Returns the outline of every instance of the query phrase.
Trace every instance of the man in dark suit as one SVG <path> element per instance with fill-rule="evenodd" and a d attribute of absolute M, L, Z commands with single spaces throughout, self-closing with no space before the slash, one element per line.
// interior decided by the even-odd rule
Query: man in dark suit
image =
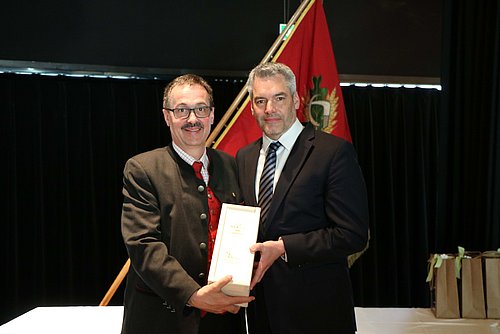
<path fill-rule="evenodd" d="M 215 239 L 221 203 L 241 203 L 241 196 L 238 185 L 235 159 L 222 152 L 204 147 L 214 118 L 213 96 L 211 87 L 200 77 L 188 74 L 177 78 L 165 88 L 163 115 L 172 137 L 171 145 L 138 155 L 128 160 L 124 169 L 124 201 L 122 215 L 122 234 L 131 262 L 125 293 L 122 333 L 152 334 L 181 333 L 245 333 L 245 325 L 242 310 L 234 304 L 250 302 L 254 297 L 231 297 L 224 294 L 220 289 L 232 280 L 230 275 L 210 285 L 206 285 L 211 255 Z"/>
<path fill-rule="evenodd" d="M 273 333 L 354 333 L 356 329 L 351 285 L 347 263 L 347 256 L 360 251 L 365 247 L 368 237 L 368 213 L 366 189 L 353 146 L 347 141 L 314 129 L 310 124 L 303 126 L 296 117 L 296 110 L 300 105 L 294 73 L 286 65 L 275 63 L 267 63 L 257 66 L 250 74 L 247 85 L 251 100 L 252 113 L 263 132 L 263 137 L 237 152 L 240 186 L 246 205 L 261 206 L 261 223 L 258 242 L 250 248 L 258 257 L 251 284 L 256 300 L 248 308 L 250 332 L 258 334 Z M 264 178 L 274 187 L 269 207 L 264 197 L 266 192 Z M 268 171 L 268 159 L 274 161 L 274 170 Z M 275 153 L 268 154 L 276 148 Z"/>

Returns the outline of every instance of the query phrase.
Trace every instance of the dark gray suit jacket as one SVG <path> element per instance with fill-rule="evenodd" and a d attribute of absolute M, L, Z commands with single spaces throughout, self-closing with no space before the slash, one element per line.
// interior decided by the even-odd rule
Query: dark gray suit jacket
<path fill-rule="evenodd" d="M 267 318 L 274 333 L 354 333 L 355 325 L 351 284 L 346 260 L 347 256 L 364 249 L 368 238 L 368 210 L 366 188 L 353 146 L 345 140 L 313 129 L 311 125 L 307 125 L 298 138 L 287 160 L 276 187 L 268 217 L 268 228 L 260 231 L 260 241 L 283 239 L 285 245 L 288 263 L 279 258 L 266 273 L 261 283 L 256 286 L 256 300 L 251 305 L 251 328 L 254 333 L 264 332 L 260 327 Z M 255 194 L 256 167 L 262 142 L 260 139 L 237 152 L 240 186 L 246 205 L 257 206 Z"/>
<path fill-rule="evenodd" d="M 198 333 L 200 318 L 199 310 L 185 306 L 190 296 L 205 283 L 208 275 L 207 260 L 207 217 L 209 216 L 207 194 L 203 181 L 197 179 L 192 167 L 181 159 L 171 146 L 140 154 L 128 160 L 124 169 L 124 201 L 122 213 L 122 234 L 131 262 L 125 291 L 123 333 Z M 209 186 L 221 202 L 232 203 L 241 203 L 241 198 L 237 180 L 237 170 L 235 160 L 224 152 L 207 149 L 210 162 L 209 170 L 210 176 Z"/>

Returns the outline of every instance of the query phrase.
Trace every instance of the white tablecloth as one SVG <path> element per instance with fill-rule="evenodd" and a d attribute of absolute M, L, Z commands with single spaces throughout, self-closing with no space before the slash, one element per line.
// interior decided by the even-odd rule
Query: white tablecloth
<path fill-rule="evenodd" d="M 437 319 L 429 309 L 417 308 L 356 308 L 358 334 L 500 334 L 500 319 L 490 319 L 478 320 L 472 319 Z M 117 306 L 100 307 L 96 306 L 73 306 L 71 307 L 38 307 L 5 324 L 0 327 L 0 334 L 27 334 L 31 333 L 44 334 L 90 333 L 95 334 L 105 333 L 120 334 L 123 311 L 123 307 Z"/>
<path fill-rule="evenodd" d="M 84 333 L 89 334 L 120 333 L 123 314 L 123 306 L 109 306 L 105 307 L 93 306 L 67 306 L 65 307 L 38 307 L 8 322 L 0 327 L 0 334 L 28 334 L 32 333 L 41 334 L 74 334 Z"/>
<path fill-rule="evenodd" d="M 436 318 L 430 309 L 420 308 L 356 308 L 357 325 L 359 334 L 500 334 L 500 319 L 440 319 Z"/>

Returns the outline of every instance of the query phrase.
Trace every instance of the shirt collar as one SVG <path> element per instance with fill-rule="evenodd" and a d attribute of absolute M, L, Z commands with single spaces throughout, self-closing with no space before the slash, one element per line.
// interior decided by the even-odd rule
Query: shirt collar
<path fill-rule="evenodd" d="M 172 143 L 173 149 L 175 150 L 182 159 L 183 160 L 190 165 L 191 165 L 196 161 L 201 161 L 205 169 L 208 170 L 209 160 L 206 149 L 206 147 L 203 154 L 200 160 L 197 160 L 184 151 L 177 145 L 173 142 Z"/>
<path fill-rule="evenodd" d="M 297 118 L 289 129 L 284 133 L 281 136 L 278 140 L 281 144 L 286 150 L 290 151 L 295 143 L 296 140 L 302 131 L 304 127 Z M 268 148 L 271 143 L 277 141 L 271 139 L 264 134 L 263 135 L 262 149 L 266 153 Z"/>

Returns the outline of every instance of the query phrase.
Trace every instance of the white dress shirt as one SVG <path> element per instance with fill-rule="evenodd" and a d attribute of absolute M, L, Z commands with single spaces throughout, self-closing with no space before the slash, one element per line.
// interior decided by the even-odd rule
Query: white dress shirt
<path fill-rule="evenodd" d="M 284 133 L 281 136 L 278 140 L 281 144 L 276 153 L 276 159 L 277 157 L 275 172 L 273 187 L 273 193 L 275 188 L 293 146 L 304 127 L 297 118 L 290 128 Z M 260 180 L 264 166 L 267 152 L 270 144 L 275 141 L 263 134 L 262 146 L 261 148 L 257 166 L 255 185 L 256 200 L 259 198 L 259 188 Z"/>

